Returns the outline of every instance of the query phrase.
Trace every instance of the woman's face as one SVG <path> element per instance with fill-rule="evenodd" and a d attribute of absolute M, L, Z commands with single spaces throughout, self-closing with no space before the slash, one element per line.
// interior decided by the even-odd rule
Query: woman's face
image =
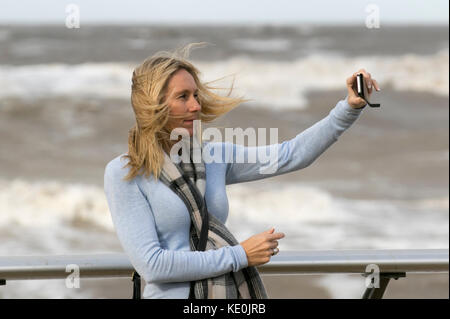
<path fill-rule="evenodd" d="M 168 83 L 167 92 L 167 102 L 170 108 L 170 115 L 184 116 L 186 118 L 170 118 L 167 127 L 171 132 L 175 128 L 181 127 L 187 129 L 191 137 L 193 134 L 193 120 L 198 120 L 201 107 L 198 101 L 197 86 L 194 79 L 190 73 L 184 69 L 180 69 L 173 74 Z"/>

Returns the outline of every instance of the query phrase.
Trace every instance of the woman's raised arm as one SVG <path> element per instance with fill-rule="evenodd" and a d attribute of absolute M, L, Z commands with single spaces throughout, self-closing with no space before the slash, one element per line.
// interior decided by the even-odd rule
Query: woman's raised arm
<path fill-rule="evenodd" d="M 356 109 L 350 106 L 347 99 L 339 101 L 326 117 L 321 120 L 302 132 L 292 139 L 278 144 L 247 147 L 227 142 L 223 143 L 226 156 L 227 167 L 226 172 L 226 184 L 232 184 L 242 182 L 252 181 L 283 174 L 305 168 L 315 161 L 324 151 L 337 141 L 340 135 L 356 121 L 363 109 Z M 249 162 L 249 156 L 253 151 L 256 156 L 256 162 Z M 257 154 L 267 154 L 261 157 Z M 245 159 L 242 161 L 238 163 L 238 159 Z"/>

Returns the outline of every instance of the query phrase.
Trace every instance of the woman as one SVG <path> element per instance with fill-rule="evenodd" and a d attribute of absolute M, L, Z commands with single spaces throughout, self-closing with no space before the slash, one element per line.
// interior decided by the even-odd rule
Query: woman
<path fill-rule="evenodd" d="M 267 263 L 278 251 L 278 240 L 284 237 L 284 233 L 276 233 L 273 228 L 238 243 L 224 225 L 228 214 L 228 202 L 225 187 L 230 184 L 255 180 L 287 173 L 307 167 L 331 145 L 358 117 L 366 102 L 356 95 L 354 89 L 356 73 L 347 79 L 348 97 L 337 104 L 326 117 L 291 140 L 271 146 L 277 149 L 277 169 L 269 174 L 260 172 L 263 163 L 257 159 L 256 163 L 238 162 L 234 159 L 242 155 L 247 159 L 250 148 L 226 142 L 208 144 L 209 150 L 220 155 L 220 160 L 209 163 L 194 160 L 188 155 L 188 162 L 174 163 L 172 156 L 174 147 L 179 141 L 170 139 L 170 133 L 175 129 L 184 129 L 192 139 L 194 133 L 193 120 L 210 122 L 246 100 L 214 94 L 209 85 L 201 82 L 198 76 L 199 72 L 186 58 L 192 45 L 183 48 L 184 55 L 177 53 L 160 52 L 146 60 L 133 71 L 131 101 L 136 118 L 136 124 L 129 132 L 128 153 L 117 157 L 108 163 L 105 170 L 104 187 L 113 222 L 119 239 L 132 264 L 145 281 L 144 298 L 267 298 L 267 294 L 255 266 Z M 379 91 L 378 85 L 365 70 L 360 70 L 364 75 L 370 95 L 373 86 Z M 258 146 L 257 150 L 266 150 L 269 146 Z"/>

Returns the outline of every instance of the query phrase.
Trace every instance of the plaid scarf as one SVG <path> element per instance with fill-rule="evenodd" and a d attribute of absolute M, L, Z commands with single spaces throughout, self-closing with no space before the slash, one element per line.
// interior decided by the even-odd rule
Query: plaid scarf
<path fill-rule="evenodd" d="M 190 214 L 191 221 L 190 234 L 190 244 L 191 250 L 203 251 L 211 249 L 217 249 L 221 247 L 238 245 L 238 242 L 222 222 L 208 212 L 204 197 L 206 186 L 206 174 L 205 167 L 202 157 L 197 164 L 192 160 L 193 150 L 192 137 L 189 143 L 189 161 L 182 161 L 178 164 L 173 162 L 169 156 L 164 152 L 165 159 L 160 179 L 164 183 L 178 195 L 186 205 Z M 239 271 L 227 273 L 220 276 L 191 282 L 190 297 L 194 299 L 268 299 L 267 295 L 262 281 L 256 267 L 250 266 Z"/>

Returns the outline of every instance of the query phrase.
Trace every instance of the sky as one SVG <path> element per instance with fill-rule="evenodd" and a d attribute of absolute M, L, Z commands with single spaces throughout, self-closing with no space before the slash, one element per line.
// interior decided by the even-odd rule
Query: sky
<path fill-rule="evenodd" d="M 154 24 L 232 24 L 260 23 L 273 24 L 352 24 L 365 23 L 366 18 L 369 14 L 366 9 L 369 4 L 375 4 L 379 10 L 380 24 L 448 24 L 449 0 L 379 0 L 375 1 L 353 0 L 316 0 L 312 1 L 278 0 L 169 0 L 154 1 L 150 0 L 75 0 L 71 1 L 57 0 L 0 0 L 0 24 L 27 23 L 65 23 L 66 17 L 66 6 L 70 4 L 76 4 L 79 9 L 80 22 L 92 24 L 110 23 L 115 24 L 141 23 Z"/>

